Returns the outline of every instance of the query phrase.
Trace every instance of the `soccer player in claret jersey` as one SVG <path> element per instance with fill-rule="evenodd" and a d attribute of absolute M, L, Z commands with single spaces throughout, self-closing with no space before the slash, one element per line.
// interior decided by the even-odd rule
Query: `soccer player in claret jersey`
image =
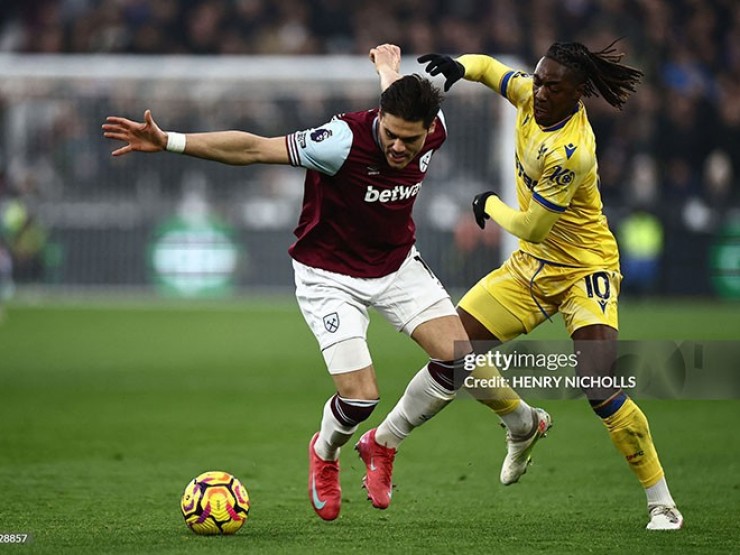
<path fill-rule="evenodd" d="M 444 74 L 446 91 L 460 78 L 485 84 L 516 107 L 516 181 L 519 209 L 512 209 L 490 191 L 477 195 L 472 203 L 475 219 L 482 229 L 489 218 L 520 239 L 519 248 L 501 267 L 488 274 L 462 298 L 457 308 L 471 341 L 505 342 L 531 330 L 559 310 L 580 354 L 577 372 L 587 376 L 612 375 L 618 333 L 617 300 L 621 278 L 617 245 L 602 211 L 594 135 L 581 98 L 599 94 L 611 105 L 620 109 L 641 79 L 642 72 L 620 63 L 622 55 L 616 53 L 613 44 L 595 53 L 579 43 L 553 43 L 538 63 L 533 76 L 517 71 L 486 55 L 464 55 L 458 58 L 430 53 L 419 58 L 431 75 Z M 612 440 L 646 491 L 649 516 L 648 530 L 677 530 L 684 522 L 669 491 L 644 413 L 621 389 L 585 389 L 591 408 L 603 421 Z M 507 414 L 519 402 L 515 396 L 486 402 L 495 410 Z"/>
<path fill-rule="evenodd" d="M 310 441 L 308 495 L 315 512 L 326 521 L 339 516 L 341 500 L 338 459 L 340 450 L 379 403 L 379 393 L 366 337 L 369 322 L 368 307 L 374 307 L 399 330 L 413 338 L 431 358 L 411 380 L 400 400 L 381 424 L 363 435 L 356 447 L 367 468 L 363 481 L 373 506 L 384 510 L 391 502 L 392 468 L 398 444 L 414 429 L 443 409 L 455 397 L 454 372 L 463 368 L 463 357 L 471 352 L 465 331 L 447 292 L 416 251 L 412 209 L 433 155 L 447 138 L 441 107 L 442 94 L 425 78 L 415 75 L 400 77 L 400 48 L 382 44 L 369 52 L 381 82 L 380 108 L 339 115 L 322 126 L 271 139 L 240 131 L 229 131 L 187 134 L 161 131 L 148 109 L 142 123 L 110 116 L 103 126 L 104 136 L 127 143 L 113 152 L 116 157 L 135 151 L 149 152 L 172 151 L 229 164 L 288 164 L 306 169 L 304 200 L 294 244 L 288 249 L 293 259 L 298 305 L 316 337 L 337 391 L 324 405 L 320 429 Z"/>

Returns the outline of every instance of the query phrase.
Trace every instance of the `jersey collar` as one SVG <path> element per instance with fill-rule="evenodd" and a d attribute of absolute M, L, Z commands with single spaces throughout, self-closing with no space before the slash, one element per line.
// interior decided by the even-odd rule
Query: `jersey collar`
<path fill-rule="evenodd" d="M 572 113 L 564 119 L 557 123 L 551 126 L 540 128 L 544 132 L 549 132 L 556 131 L 563 128 L 570 120 L 581 108 L 581 102 L 579 101 Z"/>

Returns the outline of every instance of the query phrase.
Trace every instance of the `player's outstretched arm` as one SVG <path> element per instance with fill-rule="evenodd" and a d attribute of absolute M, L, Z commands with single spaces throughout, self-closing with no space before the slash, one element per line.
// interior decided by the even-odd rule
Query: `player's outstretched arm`
<path fill-rule="evenodd" d="M 150 110 L 144 112 L 144 122 L 137 122 L 116 116 L 109 116 L 102 127 L 105 138 L 123 141 L 128 144 L 113 151 L 112 156 L 121 156 L 135 151 L 144 152 L 157 152 L 167 150 L 232 165 L 248 165 L 256 163 L 289 164 L 289 160 L 285 137 L 267 138 L 241 131 L 225 131 L 185 134 L 162 131 L 154 120 Z"/>
<path fill-rule="evenodd" d="M 507 231 L 519 238 L 530 242 L 537 243 L 543 242 L 559 218 L 560 213 L 550 211 L 534 200 L 530 202 L 527 211 L 516 210 L 506 205 L 494 192 L 485 192 L 476 196 L 473 201 L 473 211 L 477 223 L 483 230 L 486 221 L 490 218 Z"/>
<path fill-rule="evenodd" d="M 398 46 L 391 44 L 383 44 L 371 49 L 369 53 L 369 58 L 373 63 L 380 78 L 381 91 L 385 91 L 390 85 L 401 77 L 400 71 L 401 51 Z"/>
<path fill-rule="evenodd" d="M 465 54 L 456 58 L 446 55 L 431 53 L 416 58 L 419 63 L 426 63 L 425 71 L 433 76 L 441 74 L 446 78 L 444 89 L 446 93 L 453 84 L 462 79 L 481 83 L 499 93 L 503 94 L 501 88 L 503 78 L 508 74 L 513 76 L 514 70 L 496 59 L 486 55 L 476 54 Z"/>

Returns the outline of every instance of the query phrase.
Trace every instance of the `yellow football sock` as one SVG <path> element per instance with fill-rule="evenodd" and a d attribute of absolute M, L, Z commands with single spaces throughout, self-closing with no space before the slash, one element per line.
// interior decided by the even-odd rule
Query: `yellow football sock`
<path fill-rule="evenodd" d="M 515 411 L 521 402 L 521 399 L 503 399 L 492 398 L 488 399 L 477 399 L 490 408 L 499 416 L 505 416 Z"/>
<path fill-rule="evenodd" d="M 664 475 L 650 432 L 648 422 L 644 414 L 640 409 L 631 399 L 627 398 L 623 405 L 612 415 L 602 419 L 614 444 L 623 455 L 644 488 L 650 487 L 656 484 Z"/>
<path fill-rule="evenodd" d="M 491 408 L 499 416 L 504 416 L 511 413 L 517 409 L 521 402 L 519 395 L 509 386 L 501 375 L 495 365 L 491 364 L 485 364 L 477 367 L 472 373 L 472 377 L 476 380 L 482 380 L 478 382 L 486 385 L 474 388 L 468 388 L 468 390 L 477 400 Z"/>

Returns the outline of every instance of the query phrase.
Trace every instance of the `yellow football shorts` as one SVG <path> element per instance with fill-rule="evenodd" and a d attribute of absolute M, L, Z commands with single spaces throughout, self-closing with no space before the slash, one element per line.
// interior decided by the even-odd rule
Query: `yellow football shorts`
<path fill-rule="evenodd" d="M 590 325 L 601 324 L 618 329 L 618 295 L 622 277 L 617 267 L 601 268 L 580 268 L 558 265 L 540 260 L 522 251 L 516 251 L 502 266 L 484 277 L 466 293 L 458 305 L 478 320 L 500 340 L 505 341 L 512 339 L 523 333 L 528 333 L 541 323 L 558 312 L 562 314 L 569 336 L 577 329 Z"/>

